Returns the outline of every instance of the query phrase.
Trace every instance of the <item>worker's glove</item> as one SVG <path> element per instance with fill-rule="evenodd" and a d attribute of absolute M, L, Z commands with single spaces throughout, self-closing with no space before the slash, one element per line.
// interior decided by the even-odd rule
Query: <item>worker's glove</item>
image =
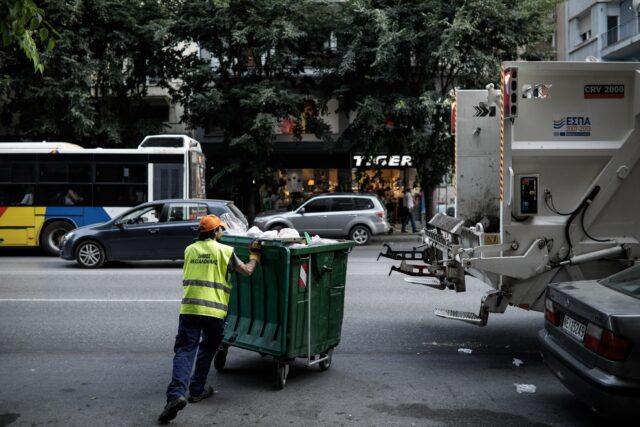
<path fill-rule="evenodd" d="M 262 262 L 261 261 L 261 258 L 262 246 L 258 240 L 256 239 L 255 239 L 250 243 L 249 248 L 250 254 L 249 256 L 250 260 L 254 260 L 258 263 Z"/>

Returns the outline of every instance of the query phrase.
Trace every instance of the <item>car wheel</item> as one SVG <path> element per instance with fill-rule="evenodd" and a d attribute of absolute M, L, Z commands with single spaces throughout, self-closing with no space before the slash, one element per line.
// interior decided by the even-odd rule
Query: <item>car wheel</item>
<path fill-rule="evenodd" d="M 101 245 L 95 241 L 91 240 L 80 242 L 76 250 L 76 260 L 83 268 L 98 268 L 102 266 L 105 261 L 105 252 Z"/>
<path fill-rule="evenodd" d="M 371 234 L 369 230 L 366 226 L 359 225 L 352 228 L 350 232 L 349 237 L 351 240 L 355 241 L 357 245 L 365 245 L 369 241 Z"/>
<path fill-rule="evenodd" d="M 54 221 L 47 225 L 43 231 L 41 236 L 40 243 L 43 250 L 49 255 L 58 256 L 60 251 L 60 246 L 63 236 L 74 228 L 70 223 L 63 221 Z"/>
<path fill-rule="evenodd" d="M 274 224 L 268 229 L 270 230 L 279 231 L 284 228 L 286 228 L 286 226 L 282 224 Z"/>

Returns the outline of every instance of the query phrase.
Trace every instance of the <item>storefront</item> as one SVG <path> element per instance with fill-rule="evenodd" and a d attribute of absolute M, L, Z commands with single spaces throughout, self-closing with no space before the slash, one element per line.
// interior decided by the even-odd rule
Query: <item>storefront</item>
<path fill-rule="evenodd" d="M 411 190 L 415 205 L 414 218 L 419 220 L 421 202 L 416 170 L 413 166 L 411 156 L 407 155 L 382 155 L 369 159 L 361 154 L 355 154 L 335 148 L 329 153 L 313 143 L 301 143 L 294 152 L 289 146 L 281 146 L 277 156 L 281 165 L 275 173 L 274 180 L 277 184 L 270 187 L 264 186 L 261 190 L 262 210 L 296 207 L 306 200 L 315 195 L 328 192 L 375 192 L 385 204 L 389 212 L 390 219 L 394 222 L 400 222 L 405 186 Z"/>
<path fill-rule="evenodd" d="M 384 202 L 389 213 L 389 219 L 395 223 L 401 221 L 404 192 L 405 188 L 410 191 L 414 200 L 414 217 L 417 221 L 420 217 L 421 195 L 416 169 L 413 164 L 411 155 L 402 154 L 380 155 L 367 158 L 361 154 L 352 154 L 351 158 L 352 164 L 352 191 L 375 192 Z"/>

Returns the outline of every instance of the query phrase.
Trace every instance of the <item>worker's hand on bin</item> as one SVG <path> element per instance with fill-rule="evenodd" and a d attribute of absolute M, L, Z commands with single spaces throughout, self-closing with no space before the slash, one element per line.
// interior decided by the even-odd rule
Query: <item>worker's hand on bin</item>
<path fill-rule="evenodd" d="M 253 240 L 249 246 L 250 254 L 249 256 L 250 260 L 254 260 L 258 263 L 262 262 L 261 261 L 261 256 L 262 246 L 259 241 L 256 239 L 254 240 Z"/>

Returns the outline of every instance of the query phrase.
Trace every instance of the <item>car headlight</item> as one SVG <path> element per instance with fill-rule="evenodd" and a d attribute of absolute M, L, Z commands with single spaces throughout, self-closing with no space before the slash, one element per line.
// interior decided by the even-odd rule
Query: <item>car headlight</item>
<path fill-rule="evenodd" d="M 62 239 L 62 242 L 64 242 L 68 240 L 72 237 L 73 237 L 74 233 L 73 231 L 65 234 Z"/>

